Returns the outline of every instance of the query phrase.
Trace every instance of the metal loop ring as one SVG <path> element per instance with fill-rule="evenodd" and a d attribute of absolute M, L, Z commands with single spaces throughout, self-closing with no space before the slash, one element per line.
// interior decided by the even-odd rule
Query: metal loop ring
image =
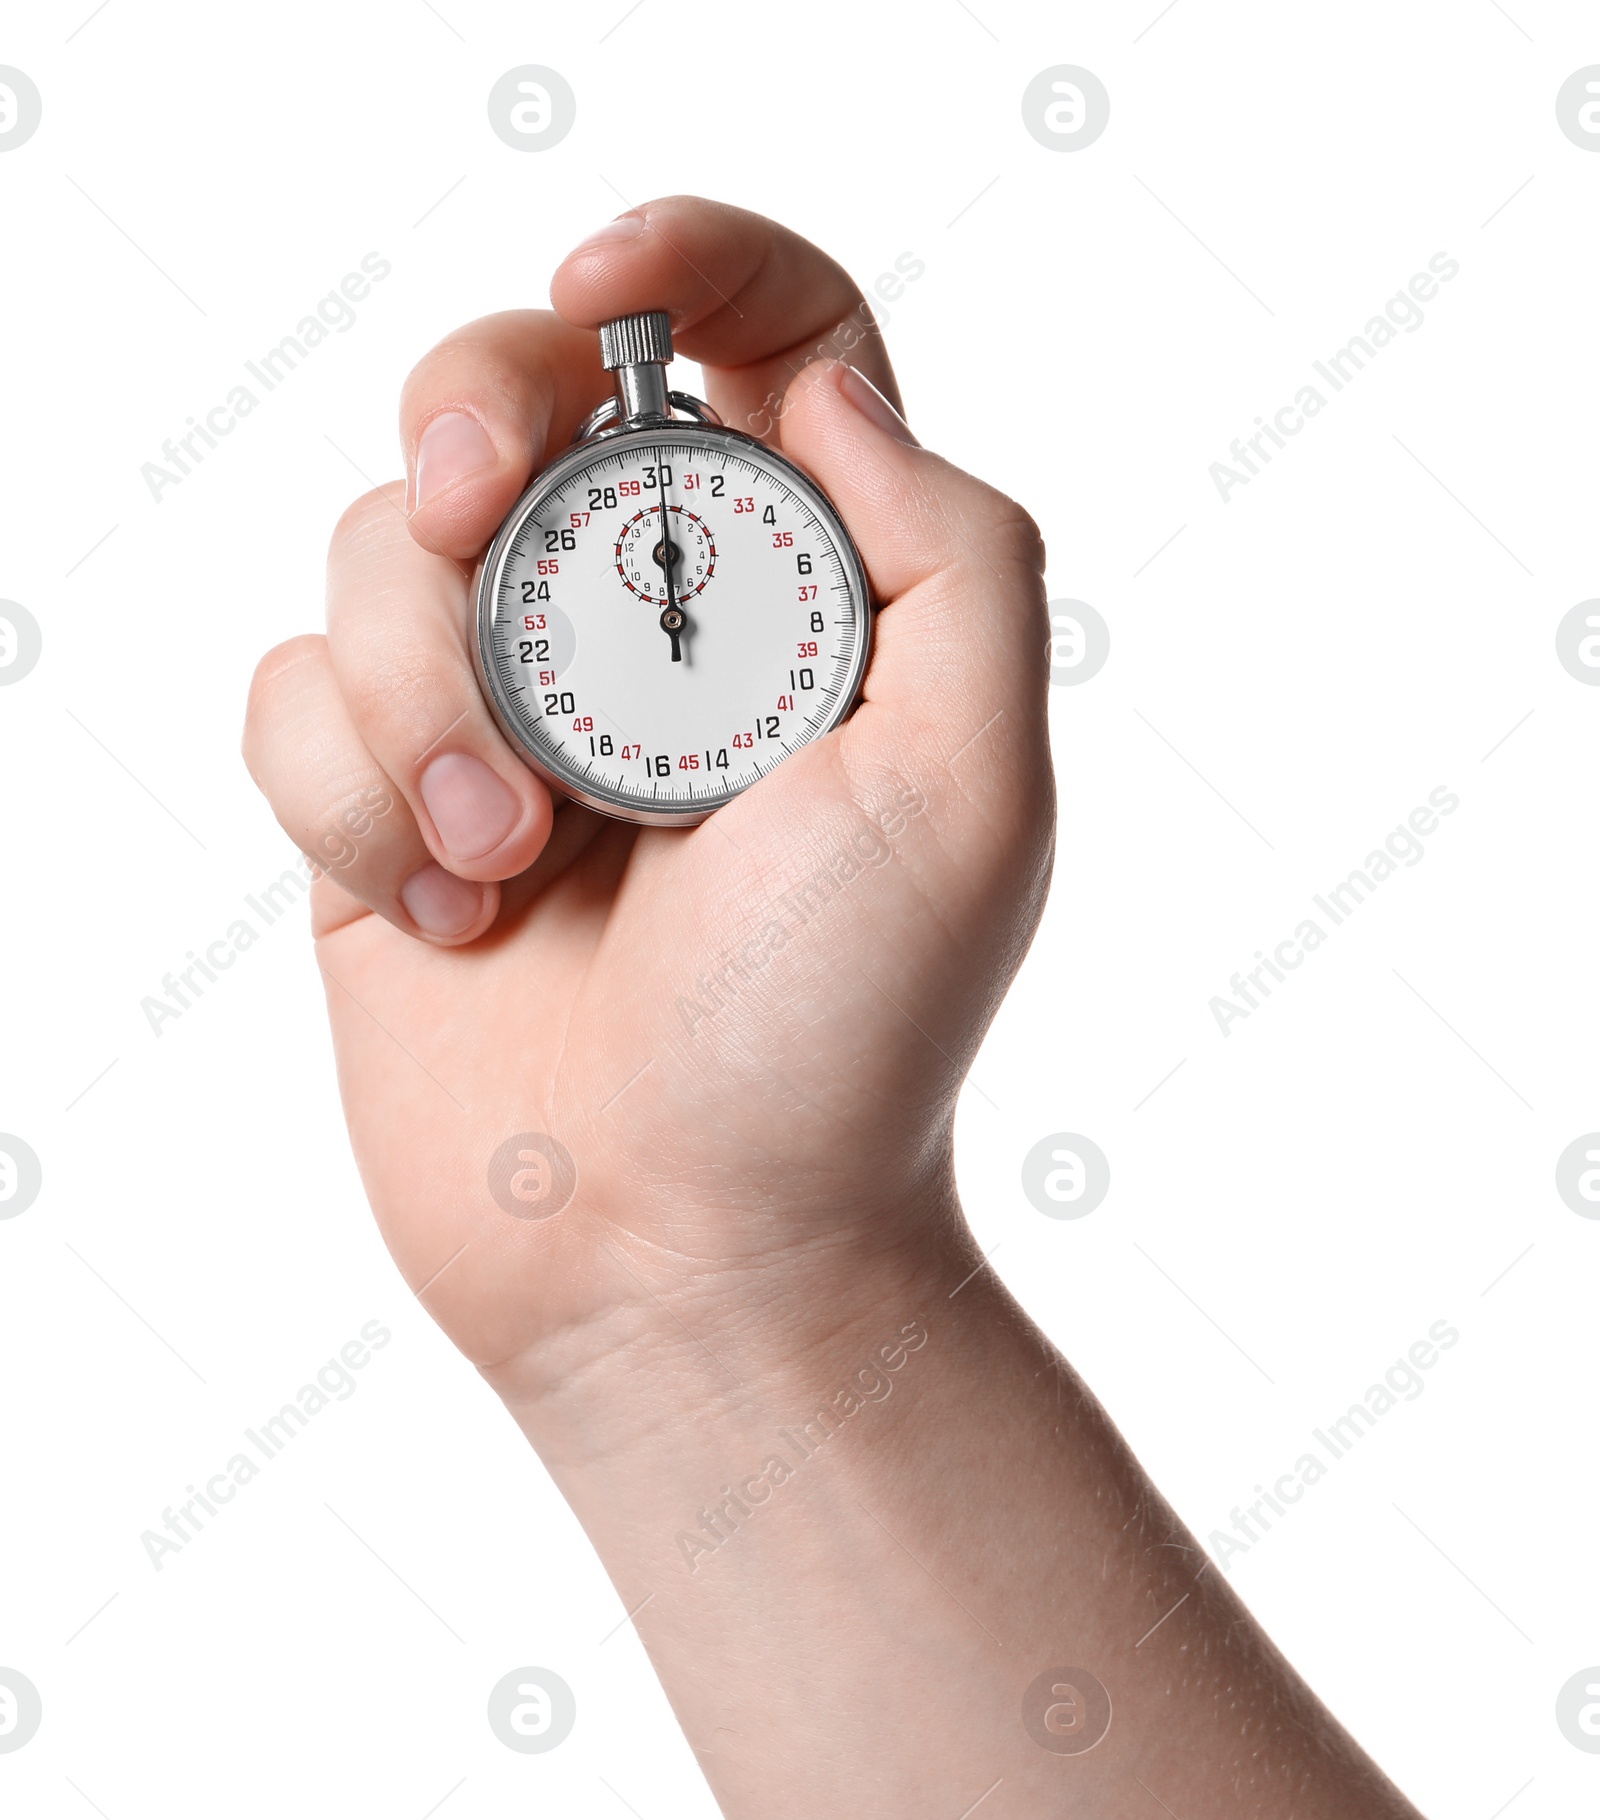
<path fill-rule="evenodd" d="M 723 421 L 718 413 L 706 403 L 693 396 L 682 392 L 672 391 L 669 395 L 669 400 L 673 406 L 699 421 L 714 427 L 723 427 Z"/>
<path fill-rule="evenodd" d="M 580 425 L 573 438 L 574 444 L 584 442 L 601 434 L 604 428 L 619 412 L 619 402 L 613 397 L 597 406 Z M 668 394 L 670 404 L 694 420 L 715 427 L 722 427 L 723 421 L 719 415 L 705 402 L 683 392 L 673 391 Z M 652 423 L 649 427 L 669 427 L 672 420 L 668 419 L 658 426 Z M 618 424 L 617 429 L 626 427 Z M 604 433 L 617 433 L 613 430 Z"/>

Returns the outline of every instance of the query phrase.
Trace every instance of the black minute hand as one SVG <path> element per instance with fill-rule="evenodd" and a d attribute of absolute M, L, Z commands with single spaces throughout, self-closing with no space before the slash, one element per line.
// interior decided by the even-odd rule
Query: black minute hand
<path fill-rule="evenodd" d="M 664 474 L 664 468 L 658 463 L 658 481 L 660 485 L 661 525 L 661 546 L 668 598 L 668 603 L 661 613 L 659 623 L 670 639 L 672 663 L 682 661 L 680 638 L 685 624 L 685 615 L 677 602 L 673 574 L 674 545 L 669 530 Z"/>

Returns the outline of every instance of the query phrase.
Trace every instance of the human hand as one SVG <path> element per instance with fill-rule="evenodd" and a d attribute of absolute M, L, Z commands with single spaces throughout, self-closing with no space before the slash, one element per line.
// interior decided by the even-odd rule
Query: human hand
<path fill-rule="evenodd" d="M 351 804 L 392 798 L 346 868 L 318 880 L 312 908 L 347 1121 L 368 1196 L 400 1269 L 453 1339 L 508 1395 L 537 1385 L 548 1345 L 640 1305 L 725 1294 L 731 1306 L 827 1313 L 872 1260 L 905 1274 L 950 1235 L 950 1133 L 959 1083 L 1037 925 L 1049 872 L 1055 811 L 1044 712 L 1046 625 L 1038 532 L 1020 507 L 917 445 L 893 408 L 893 373 L 856 287 L 821 251 L 760 216 L 677 197 L 633 211 L 569 255 L 551 286 L 557 313 L 518 311 L 482 319 L 444 340 L 409 376 L 400 416 L 410 478 L 360 498 L 339 522 L 329 558 L 328 635 L 292 639 L 263 658 L 250 694 L 245 757 L 286 832 L 308 852 Z M 759 431 L 817 479 L 851 527 L 881 606 L 862 703 L 854 715 L 690 832 L 637 828 L 558 801 L 505 743 L 481 697 L 471 658 L 471 567 L 526 484 L 608 390 L 592 330 L 601 320 L 652 307 L 669 310 L 679 352 L 704 364 L 709 401 L 732 427 Z M 505 1138 L 550 1133 L 576 1160 L 576 1193 L 555 1218 L 511 1219 L 489 1193 L 488 1162 Z"/>
<path fill-rule="evenodd" d="M 558 313 L 495 316 L 451 336 L 410 377 L 401 410 L 411 480 L 357 501 L 333 538 L 328 637 L 293 640 L 264 659 L 252 692 L 245 754 L 286 831 L 313 852 L 350 809 L 363 835 L 350 863 L 315 886 L 314 922 L 351 1138 L 380 1227 L 408 1282 L 509 1404 L 600 1552 L 725 1813 L 753 1817 L 950 1811 L 1122 1813 L 1180 1785 L 1195 1820 L 1417 1816 L 1294 1676 L 1147 1480 L 1093 1398 L 977 1259 L 954 1196 L 950 1154 L 955 1094 L 1035 928 L 1049 873 L 1054 811 L 1044 712 L 1046 626 L 1038 535 L 1020 508 L 917 446 L 890 403 L 894 379 L 849 279 L 816 249 L 760 218 L 695 200 L 651 203 L 568 257 L 552 287 Z M 603 395 L 593 325 L 654 306 L 671 311 L 677 346 L 705 364 L 710 401 L 730 423 L 773 438 L 831 494 L 855 537 L 882 609 L 860 709 L 690 832 L 638 828 L 560 804 L 502 741 L 474 679 L 470 568 L 529 479 Z M 522 1132 L 548 1133 L 576 1160 L 576 1192 L 544 1219 L 511 1218 L 489 1189 L 490 1156 Z"/>

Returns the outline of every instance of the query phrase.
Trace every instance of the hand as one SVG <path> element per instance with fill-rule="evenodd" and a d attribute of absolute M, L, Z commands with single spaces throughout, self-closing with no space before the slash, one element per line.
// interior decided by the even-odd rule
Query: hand
<path fill-rule="evenodd" d="M 1099 1407 L 972 1252 L 950 1180 L 953 1101 L 968 1064 L 1036 926 L 1049 871 L 1054 810 L 1044 716 L 1046 626 L 1038 536 L 1020 508 L 918 447 L 895 410 L 892 373 L 849 279 L 817 250 L 756 216 L 683 199 L 648 205 L 568 257 L 552 287 L 558 315 L 500 315 L 452 336 L 412 374 L 401 409 L 411 480 L 358 501 L 333 538 L 328 637 L 295 640 L 264 659 L 252 693 L 245 753 L 290 837 L 314 852 L 351 807 L 363 832 L 351 864 L 316 885 L 314 919 L 352 1141 L 381 1228 L 408 1282 L 509 1403 L 601 1553 L 729 1820 L 947 1812 L 1126 1814 L 1178 1794 L 1192 1819 L 1418 1820 L 1286 1666 L 1144 1476 Z M 469 663 L 470 567 L 525 484 L 604 392 L 591 330 L 601 318 L 663 306 L 727 421 L 771 434 L 832 496 L 855 535 L 882 608 L 860 710 L 691 832 L 643 831 L 552 799 L 495 732 Z M 576 1159 L 576 1193 L 546 1219 L 512 1218 L 488 1191 L 489 1157 L 519 1132 L 549 1133 Z M 1077 1684 L 1105 1696 L 1080 1757 L 1055 1746 L 1098 1711 Z"/>
<path fill-rule="evenodd" d="M 857 288 L 821 251 L 760 216 L 678 197 L 636 210 L 567 257 L 551 287 L 557 314 L 519 311 L 482 319 L 444 340 L 410 375 L 400 413 L 410 478 L 358 499 L 336 527 L 329 560 L 328 635 L 293 639 L 262 660 L 251 692 L 244 754 L 286 833 L 307 852 L 366 791 L 393 799 L 345 868 L 315 885 L 314 926 L 352 1143 L 374 1211 L 401 1270 L 457 1344 L 504 1389 L 535 1381 L 546 1343 L 660 1299 L 716 1293 L 793 1308 L 846 1289 L 867 1256 L 907 1271 L 950 1231 L 923 1210 L 948 1206 L 952 1113 L 959 1084 L 1037 924 L 1050 867 L 1054 810 L 1044 711 L 1047 633 L 1039 536 L 1022 508 L 918 446 L 889 401 L 898 397 L 886 354 Z M 857 540 L 881 608 L 861 707 L 694 831 L 639 830 L 552 797 L 503 740 L 481 697 L 470 657 L 471 567 L 526 484 L 608 389 L 592 331 L 601 319 L 653 307 L 670 311 L 678 350 L 705 365 L 710 402 L 734 428 L 761 427 L 831 495 Z M 489 1194 L 487 1165 L 503 1139 L 523 1131 L 552 1134 L 576 1160 L 576 1194 L 546 1220 L 511 1218 Z M 849 362 L 811 358 L 825 342 Z"/>

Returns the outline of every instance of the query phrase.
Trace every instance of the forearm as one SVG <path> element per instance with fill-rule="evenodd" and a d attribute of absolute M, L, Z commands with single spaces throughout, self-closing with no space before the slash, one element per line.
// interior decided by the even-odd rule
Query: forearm
<path fill-rule="evenodd" d="M 733 1819 L 962 1812 L 983 1797 L 986 1817 L 1064 1811 L 1103 1817 L 1179 1812 L 1185 1820 L 1343 1820 L 1413 1813 L 1309 1694 L 1154 1490 L 1093 1398 L 996 1281 L 955 1219 L 914 1256 L 826 1264 L 738 1300 L 723 1283 L 694 1294 L 641 1291 L 609 1331 L 568 1337 L 562 1355 L 500 1387 L 602 1554 L 724 1810 Z"/>

